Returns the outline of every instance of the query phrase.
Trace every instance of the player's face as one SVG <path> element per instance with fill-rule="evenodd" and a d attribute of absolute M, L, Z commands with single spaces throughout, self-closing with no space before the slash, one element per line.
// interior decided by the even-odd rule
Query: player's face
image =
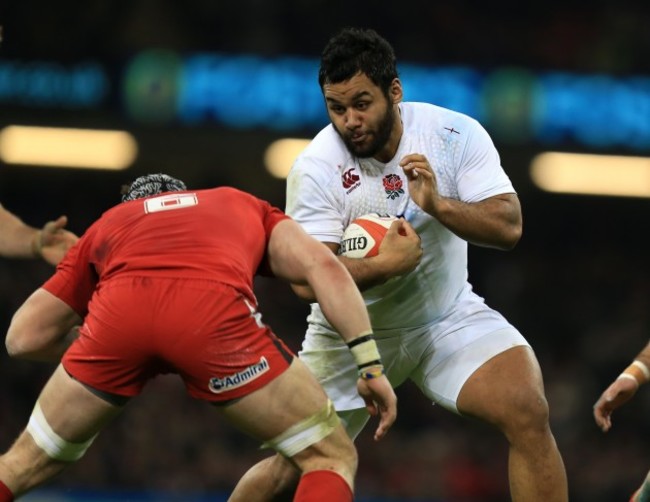
<path fill-rule="evenodd" d="M 323 90 L 329 117 L 334 127 L 344 142 L 349 151 L 354 155 L 361 158 L 376 157 L 380 160 L 386 161 L 391 159 L 398 143 L 400 129 L 396 126 L 398 119 L 394 106 L 397 101 L 389 101 L 383 92 L 365 74 L 358 74 L 347 81 L 334 84 L 324 84 Z M 401 99 L 401 86 L 399 90 Z"/>

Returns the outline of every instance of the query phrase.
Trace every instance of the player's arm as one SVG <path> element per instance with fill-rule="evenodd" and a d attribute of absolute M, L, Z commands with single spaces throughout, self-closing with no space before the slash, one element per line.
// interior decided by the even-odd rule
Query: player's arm
<path fill-rule="evenodd" d="M 0 255 L 11 258 L 30 258 L 38 256 L 36 246 L 39 230 L 26 224 L 18 217 L 0 205 Z"/>
<path fill-rule="evenodd" d="M 408 181 L 410 196 L 415 203 L 426 212 L 434 217 L 454 233 L 472 244 L 506 250 L 512 249 L 520 239 L 522 232 L 522 216 L 520 203 L 516 193 L 506 193 L 490 197 L 478 202 L 468 203 L 444 197 L 439 193 L 435 175 L 426 157 L 419 154 L 411 154 L 404 157 L 400 162 Z"/>
<path fill-rule="evenodd" d="M 271 269 L 275 275 L 295 284 L 308 284 L 314 292 L 324 314 L 328 320 L 348 345 L 359 367 L 360 375 L 358 386 L 359 393 L 364 399 L 369 412 L 373 415 L 380 414 L 380 423 L 375 436 L 377 440 L 385 434 L 396 418 L 396 399 L 394 392 L 383 371 L 383 365 L 373 337 L 370 322 L 363 298 L 347 270 L 331 251 L 306 233 L 295 221 L 287 219 L 280 222 L 273 228 L 268 246 L 268 258 Z"/>
<path fill-rule="evenodd" d="M 346 342 L 371 329 L 365 305 L 359 291 L 347 270 L 328 248 L 310 236 L 294 220 L 283 220 L 275 226 L 270 238 L 268 248 L 269 263 L 274 274 L 294 284 L 311 286 L 329 320 L 341 335 Z"/>
<path fill-rule="evenodd" d="M 8 353 L 13 357 L 41 361 L 58 362 L 67 348 L 78 335 L 77 329 L 82 320 L 80 316 L 64 302 L 43 288 L 39 288 L 28 298 L 16 312 L 11 321 L 5 342 Z"/>
<path fill-rule="evenodd" d="M 650 381 L 650 343 L 648 343 L 632 362 L 609 386 L 602 394 L 594 406 L 594 417 L 597 424 L 605 433 L 611 428 L 611 416 L 613 411 L 628 401 L 633 397 L 640 386 Z"/>
<path fill-rule="evenodd" d="M 368 258 L 351 258 L 338 255 L 339 244 L 333 243 L 322 243 L 335 254 L 351 275 L 359 290 L 363 291 L 369 288 L 382 284 L 392 277 L 403 275 L 412 271 L 420 262 L 422 255 L 421 239 L 408 222 L 401 218 L 392 223 L 380 245 L 378 255 Z M 313 302 L 315 298 L 314 293 L 308 285 L 291 284 L 294 291 L 302 300 Z"/>
<path fill-rule="evenodd" d="M 12 258 L 42 258 L 50 264 L 55 265 L 59 263 L 67 251 L 79 239 L 76 235 L 64 229 L 68 219 L 63 215 L 56 220 L 47 222 L 42 229 L 37 229 L 26 224 L 18 217 L 4 208 L 0 204 L 0 255 Z"/>

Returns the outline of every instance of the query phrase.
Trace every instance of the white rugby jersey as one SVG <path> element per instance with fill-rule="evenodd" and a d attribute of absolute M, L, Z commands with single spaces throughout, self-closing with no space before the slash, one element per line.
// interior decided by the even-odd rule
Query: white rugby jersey
<path fill-rule="evenodd" d="M 403 133 L 397 152 L 392 160 L 385 164 L 372 159 L 358 159 L 349 152 L 331 124 L 321 131 L 295 161 L 287 181 L 287 213 L 304 227 L 307 232 L 322 242 L 340 243 L 343 231 L 354 218 L 370 212 L 403 216 L 421 236 L 424 253 L 420 265 L 410 273 L 363 292 L 375 334 L 381 330 L 422 326 L 435 321 L 450 312 L 454 304 L 473 293 L 468 280 L 467 257 L 467 243 L 419 208 L 409 197 L 408 182 L 398 162 L 407 154 L 417 153 L 425 155 L 435 173 L 440 195 L 465 202 L 476 202 L 495 195 L 516 192 L 501 166 L 498 153 L 488 134 L 478 122 L 466 115 L 430 104 L 408 102 L 400 104 Z M 313 304 L 309 322 L 331 329 L 317 304 Z"/>

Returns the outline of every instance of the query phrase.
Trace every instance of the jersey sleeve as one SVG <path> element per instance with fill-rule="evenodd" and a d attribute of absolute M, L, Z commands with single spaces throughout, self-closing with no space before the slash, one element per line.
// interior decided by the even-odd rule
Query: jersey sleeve
<path fill-rule="evenodd" d="M 499 154 L 486 130 L 476 121 L 472 119 L 470 123 L 473 127 L 469 131 L 468 139 L 460 156 L 459 167 L 456 176 L 459 196 L 461 201 L 470 203 L 480 201 L 496 195 L 507 193 L 515 193 L 514 187 L 501 165 Z"/>
<path fill-rule="evenodd" d="M 265 211 L 263 224 L 265 229 L 266 239 L 267 244 L 272 232 L 275 226 L 280 222 L 284 220 L 290 218 L 282 210 L 266 202 L 262 201 Z"/>
<path fill-rule="evenodd" d="M 66 254 L 63 260 L 59 263 L 53 276 L 43 284 L 43 288 L 67 304 L 79 315 L 84 318 L 87 313 L 88 305 L 98 282 L 98 275 L 89 258 L 96 227 L 91 227 Z"/>
<path fill-rule="evenodd" d="M 322 161 L 307 157 L 299 157 L 291 170 L 287 179 L 286 206 L 286 212 L 303 227 L 306 232 L 321 242 L 329 242 L 339 244 L 343 233 L 343 202 L 336 199 L 337 190 L 331 185 L 337 173 L 330 166 L 324 166 Z"/>
<path fill-rule="evenodd" d="M 274 276 L 268 261 L 268 244 L 272 231 L 278 223 L 289 218 L 282 210 L 274 206 L 263 200 L 259 200 L 263 214 L 263 224 L 265 231 L 265 253 L 255 274 L 270 277 Z"/>

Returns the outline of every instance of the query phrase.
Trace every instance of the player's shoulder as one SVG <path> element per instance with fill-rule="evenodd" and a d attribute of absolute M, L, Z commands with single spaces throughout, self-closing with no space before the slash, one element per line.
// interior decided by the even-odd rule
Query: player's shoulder
<path fill-rule="evenodd" d="M 242 211 L 264 212 L 276 208 L 270 202 L 251 193 L 231 186 L 220 186 L 215 188 L 205 189 L 196 191 L 199 200 L 204 199 L 207 207 L 221 211 L 237 210 Z"/>
<path fill-rule="evenodd" d="M 234 187 L 226 185 L 203 189 L 193 191 L 200 195 L 204 194 L 208 196 L 230 196 L 249 195 L 248 193 Z"/>
<path fill-rule="evenodd" d="M 404 102 L 400 104 L 400 111 L 402 115 L 402 120 L 406 130 L 430 130 L 439 132 L 441 134 L 468 134 L 481 126 L 477 120 L 467 114 L 447 108 L 429 103 L 421 102 Z"/>
<path fill-rule="evenodd" d="M 205 197 L 209 199 L 226 200 L 259 200 L 257 197 L 250 193 L 231 186 L 219 186 L 219 187 L 197 190 L 194 192 L 200 197 Z"/>
<path fill-rule="evenodd" d="M 298 174 L 303 175 L 307 175 L 323 180 L 339 175 L 342 168 L 350 163 L 352 156 L 339 136 L 331 124 L 324 128 L 314 137 L 297 157 L 292 167 L 291 171 L 294 176 Z"/>

